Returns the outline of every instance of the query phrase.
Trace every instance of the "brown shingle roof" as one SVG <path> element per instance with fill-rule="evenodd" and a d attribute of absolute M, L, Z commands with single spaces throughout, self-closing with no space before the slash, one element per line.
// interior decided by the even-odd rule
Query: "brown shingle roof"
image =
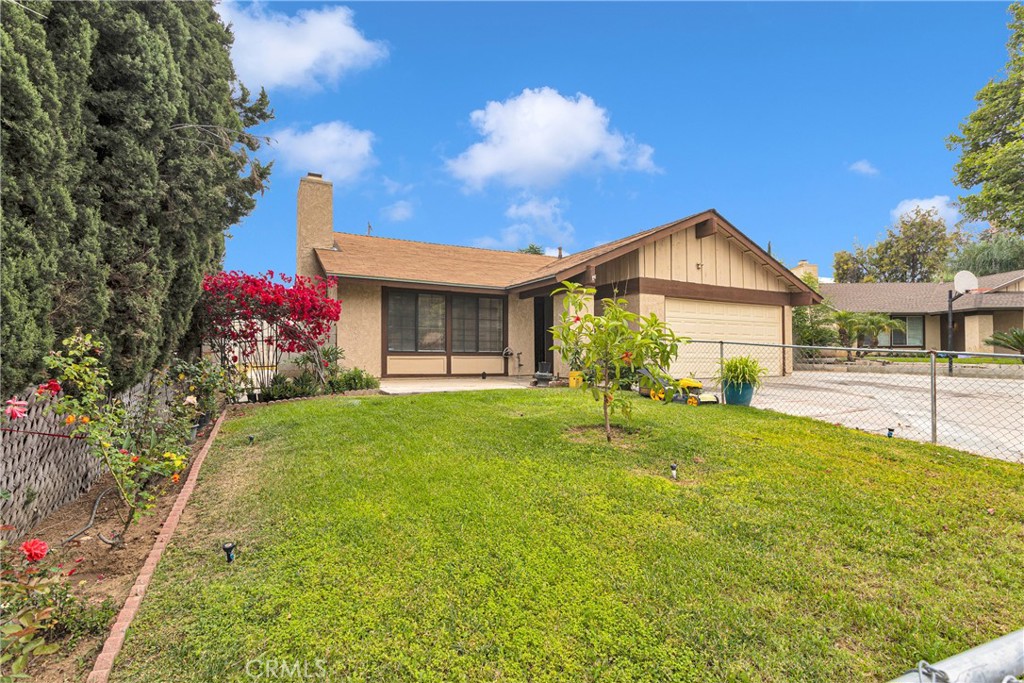
<path fill-rule="evenodd" d="M 772 267 L 790 282 L 791 290 L 804 292 L 817 300 L 818 295 L 776 260 L 711 209 L 561 258 L 485 249 L 334 232 L 335 249 L 317 249 L 316 253 L 325 272 L 334 276 L 478 288 L 511 289 L 552 284 L 580 273 L 589 265 L 595 265 L 634 250 L 647 242 L 679 230 L 707 227 L 723 231 L 741 243 L 747 251 Z"/>
<path fill-rule="evenodd" d="M 558 259 L 554 257 L 485 249 L 343 233 L 334 233 L 337 250 L 320 249 L 315 250 L 325 271 L 330 275 L 421 283 L 429 283 L 470 287 L 503 289 L 528 278 L 533 272 Z"/>
<path fill-rule="evenodd" d="M 859 312 L 900 313 L 904 314 L 921 313 L 935 314 L 945 312 L 948 305 L 948 292 L 952 287 L 951 282 L 939 283 L 838 283 L 821 285 L 821 292 L 837 309 Z M 1024 292 L 983 291 L 964 295 L 954 302 L 954 311 L 963 311 L 1024 308 Z M 1024 277 L 1024 270 L 979 277 L 979 290 L 989 290 L 1003 286 Z"/>

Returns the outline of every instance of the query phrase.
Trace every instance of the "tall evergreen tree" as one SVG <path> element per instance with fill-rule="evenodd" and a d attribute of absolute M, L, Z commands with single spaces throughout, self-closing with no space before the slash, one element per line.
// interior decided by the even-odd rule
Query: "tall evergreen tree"
<path fill-rule="evenodd" d="M 220 268 L 226 231 L 254 208 L 254 195 L 264 189 L 271 168 L 254 157 L 263 141 L 248 130 L 273 117 L 264 91 L 254 98 L 236 79 L 229 56 L 232 36 L 208 1 L 192 3 L 32 3 L 31 15 L 20 5 L 5 3 L 3 15 L 3 391 L 18 390 L 30 381 L 56 337 L 80 326 L 105 336 L 115 387 L 130 386 L 177 350 L 187 334 L 203 274 Z"/>
<path fill-rule="evenodd" d="M 46 36 L 39 17 L 19 5 L 5 5 L 0 24 L 0 62 L 2 66 L 3 98 L 0 145 L 3 155 L 2 180 L 2 233 L 0 239 L 3 249 L 0 276 L 0 341 L 2 390 L 6 393 L 17 392 L 41 373 L 43 352 L 53 346 L 54 332 L 50 319 L 58 267 L 57 247 L 64 241 L 74 208 L 60 174 L 67 153 L 58 125 L 61 107 L 57 72 L 46 46 Z M 47 3 L 38 3 L 31 12 L 47 11 Z"/>

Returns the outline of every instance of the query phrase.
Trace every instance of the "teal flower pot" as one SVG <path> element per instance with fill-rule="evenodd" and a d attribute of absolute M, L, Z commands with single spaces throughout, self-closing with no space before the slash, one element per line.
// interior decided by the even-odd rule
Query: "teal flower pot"
<path fill-rule="evenodd" d="M 727 384 L 724 389 L 725 402 L 730 405 L 735 405 L 750 406 L 754 392 L 753 384 Z"/>

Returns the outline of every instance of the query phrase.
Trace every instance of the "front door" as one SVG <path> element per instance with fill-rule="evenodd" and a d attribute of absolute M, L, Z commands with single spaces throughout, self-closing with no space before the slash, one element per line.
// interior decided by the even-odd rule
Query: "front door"
<path fill-rule="evenodd" d="M 551 332 L 553 325 L 553 299 L 549 296 L 534 297 L 534 357 L 538 363 L 542 360 L 549 362 L 549 367 L 553 369 L 554 356 L 553 347 L 553 338 Z"/>

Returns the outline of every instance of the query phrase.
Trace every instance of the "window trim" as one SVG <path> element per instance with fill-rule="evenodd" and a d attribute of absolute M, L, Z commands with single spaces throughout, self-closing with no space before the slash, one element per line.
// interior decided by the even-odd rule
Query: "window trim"
<path fill-rule="evenodd" d="M 503 350 L 509 346 L 509 296 L 502 293 L 484 293 L 477 291 L 468 291 L 402 287 L 393 287 L 381 286 L 381 364 L 382 376 L 388 377 L 387 362 L 389 356 L 402 357 L 432 357 L 443 356 L 447 358 L 445 375 L 430 375 L 434 376 L 457 376 L 452 374 L 452 357 L 502 357 L 504 361 L 504 375 L 508 376 L 508 359 L 504 357 Z M 445 297 L 445 351 L 389 351 L 388 346 L 388 328 L 389 300 L 392 292 L 401 292 L 419 294 L 441 295 Z M 452 321 L 452 297 L 465 295 L 477 298 L 489 298 L 502 300 L 502 351 L 453 352 Z M 473 374 L 464 376 L 477 376 Z"/>
<path fill-rule="evenodd" d="M 883 345 L 879 342 L 879 348 L 908 349 L 921 348 L 925 348 L 925 339 L 927 324 L 926 315 L 922 314 L 903 314 L 899 315 L 890 315 L 890 319 L 902 319 L 908 329 L 902 334 L 907 334 L 910 325 L 909 318 L 921 318 L 921 341 L 917 344 L 906 343 L 902 344 L 894 344 L 893 339 L 894 335 L 893 332 L 883 333 L 889 335 L 888 344 Z M 905 343 L 910 341 L 905 338 Z"/>

